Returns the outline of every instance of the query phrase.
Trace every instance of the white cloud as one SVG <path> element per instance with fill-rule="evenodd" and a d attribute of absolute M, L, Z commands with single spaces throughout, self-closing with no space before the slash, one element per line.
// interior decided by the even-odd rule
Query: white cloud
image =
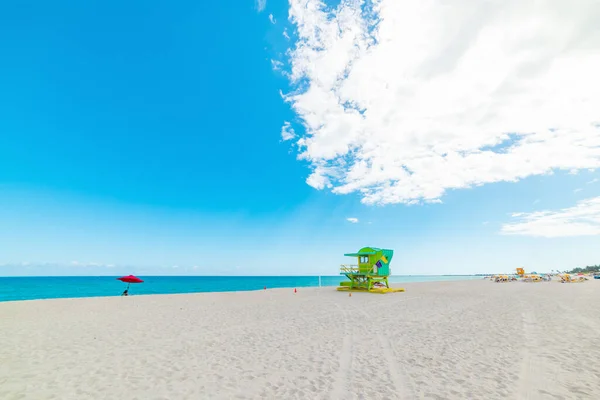
<path fill-rule="evenodd" d="M 282 66 L 284 65 L 283 62 L 276 60 L 271 59 L 271 61 L 272 69 L 276 71 L 281 70 Z"/>
<path fill-rule="evenodd" d="M 533 205 L 540 203 L 542 201 L 540 199 L 536 199 L 535 201 L 534 199 Z"/>
<path fill-rule="evenodd" d="M 577 193 L 583 190 L 582 188 L 577 188 L 572 192 Z"/>
<path fill-rule="evenodd" d="M 294 129 L 292 128 L 290 123 L 286 121 L 285 120 L 284 124 L 281 129 L 281 137 L 283 141 L 287 141 L 295 138 L 296 136 Z"/>
<path fill-rule="evenodd" d="M 276 19 L 274 18 L 273 14 L 269 14 L 269 19 L 272 24 L 275 24 L 276 23 Z"/>
<path fill-rule="evenodd" d="M 339 194 L 358 192 L 366 204 L 411 203 L 440 199 L 446 191 L 502 181 L 514 181 L 559 169 L 572 172 L 600 167 L 600 78 L 600 31 L 596 28 L 600 15 L 600 1 L 581 0 L 576 7 L 566 0 L 547 1 L 511 0 L 500 2 L 453 2 L 450 8 L 436 1 L 378 0 L 367 8 L 362 0 L 344 0 L 336 9 L 328 9 L 321 0 L 291 0 L 289 14 L 299 37 L 290 53 L 291 79 L 297 90 L 286 97 L 305 126 L 306 134 L 298 138 L 299 158 L 309 161 L 312 171 L 306 182 L 318 189 L 328 188 Z"/>
<path fill-rule="evenodd" d="M 586 183 L 588 184 L 592 184 L 598 182 L 598 179 L 596 178 L 595 178 L 590 181 Z"/>
<path fill-rule="evenodd" d="M 287 28 L 284 28 L 283 35 L 287 40 L 290 40 L 290 37 L 287 31 Z"/>
<path fill-rule="evenodd" d="M 358 218 L 351 217 L 349 218 L 345 219 L 349 222 L 354 224 L 359 222 Z"/>
<path fill-rule="evenodd" d="M 70 262 L 70 266 L 74 267 L 89 268 L 113 268 L 116 266 L 113 264 L 107 264 L 96 262 L 83 262 L 75 260 Z M 51 263 L 46 263 L 49 265 L 54 265 Z"/>
<path fill-rule="evenodd" d="M 267 0 L 256 0 L 255 4 L 258 12 L 262 12 L 265 8 L 266 6 Z"/>
<path fill-rule="evenodd" d="M 596 197 L 578 202 L 576 206 L 555 211 L 548 210 L 529 213 L 516 213 L 511 216 L 517 221 L 512 223 L 504 224 L 501 229 L 501 234 L 514 235 L 522 235 L 544 237 L 558 237 L 575 236 L 600 235 L 600 197 Z"/>

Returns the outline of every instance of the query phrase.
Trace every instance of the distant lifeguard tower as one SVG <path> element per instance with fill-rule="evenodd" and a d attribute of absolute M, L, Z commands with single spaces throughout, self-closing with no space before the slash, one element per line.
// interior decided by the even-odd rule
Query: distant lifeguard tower
<path fill-rule="evenodd" d="M 521 277 L 523 277 L 525 273 L 524 268 L 516 268 L 516 274 L 520 276 Z"/>
<path fill-rule="evenodd" d="M 364 247 L 356 253 L 343 254 L 348 257 L 357 257 L 358 264 L 345 264 L 340 267 L 340 275 L 345 275 L 350 281 L 342 281 L 337 289 L 339 291 L 364 291 L 375 293 L 404 292 L 404 288 L 390 288 L 388 280 L 390 273 L 390 263 L 393 257 L 393 250 L 370 247 Z"/>

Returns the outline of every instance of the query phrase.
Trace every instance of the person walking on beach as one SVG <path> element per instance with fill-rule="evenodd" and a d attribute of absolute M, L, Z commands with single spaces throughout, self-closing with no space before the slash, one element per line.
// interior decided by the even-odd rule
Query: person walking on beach
<path fill-rule="evenodd" d="M 128 296 L 128 289 L 125 289 L 121 296 Z"/>

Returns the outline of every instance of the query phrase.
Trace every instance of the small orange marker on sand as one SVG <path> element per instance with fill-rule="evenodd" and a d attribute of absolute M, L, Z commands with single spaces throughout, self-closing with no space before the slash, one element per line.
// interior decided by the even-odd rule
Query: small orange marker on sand
<path fill-rule="evenodd" d="M 352 297 L 352 295 L 353 294 L 349 293 L 349 297 Z"/>

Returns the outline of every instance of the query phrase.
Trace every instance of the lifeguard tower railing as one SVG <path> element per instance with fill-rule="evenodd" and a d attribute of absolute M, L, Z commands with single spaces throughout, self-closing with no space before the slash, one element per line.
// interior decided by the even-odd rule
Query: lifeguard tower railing
<path fill-rule="evenodd" d="M 340 275 L 345 275 L 349 278 L 349 275 L 357 275 L 374 276 L 378 276 L 376 269 L 371 267 L 360 266 L 356 264 L 342 264 L 340 267 Z"/>
<path fill-rule="evenodd" d="M 361 272 L 358 264 L 342 264 L 340 267 L 340 274 L 343 275 L 354 274 L 358 274 Z"/>

